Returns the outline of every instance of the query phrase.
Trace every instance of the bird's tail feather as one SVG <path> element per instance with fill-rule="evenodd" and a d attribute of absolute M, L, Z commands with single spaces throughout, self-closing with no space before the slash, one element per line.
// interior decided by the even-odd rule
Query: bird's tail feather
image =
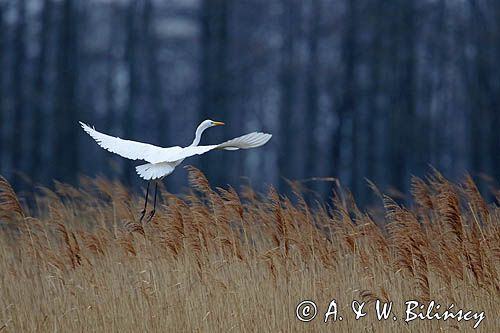
<path fill-rule="evenodd" d="M 152 180 L 161 178 L 172 173 L 175 167 L 174 167 L 168 163 L 157 163 L 155 164 L 149 163 L 137 166 L 136 169 L 137 174 L 142 178 L 146 180 Z"/>

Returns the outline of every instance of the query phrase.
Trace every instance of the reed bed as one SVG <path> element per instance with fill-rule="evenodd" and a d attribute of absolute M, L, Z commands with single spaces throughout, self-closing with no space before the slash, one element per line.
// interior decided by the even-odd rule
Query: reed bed
<path fill-rule="evenodd" d="M 498 332 L 500 301 L 500 207 L 484 199 L 471 177 L 458 184 L 452 183 L 436 171 L 424 179 L 412 178 L 412 205 L 404 207 L 369 183 L 381 204 L 369 212 L 359 209 L 348 191 L 337 187 L 330 202 L 307 203 L 298 184 L 293 184 L 293 197 L 283 197 L 273 187 L 263 194 L 244 186 L 239 192 L 231 188 L 211 188 L 207 179 L 199 170 L 189 167 L 191 192 L 176 197 L 163 189 L 157 213 L 150 223 L 140 225 L 138 218 L 142 205 L 141 197 L 130 193 L 122 184 L 102 179 L 82 178 L 78 187 L 57 183 L 54 190 L 40 188 L 35 198 L 36 208 L 28 210 L 4 178 L 0 180 L 0 332 L 81 332 L 85 331 L 112 332 L 296 332 L 300 331 L 377 332 L 412 332 L 473 331 L 474 321 L 440 320 L 403 321 L 406 300 L 416 300 L 426 305 L 432 300 L 443 305 L 455 304 L 457 308 L 484 311 L 486 317 L 475 331 Z M 295 307 L 303 300 L 314 300 L 318 308 L 318 316 L 310 322 L 298 321 Z M 377 320 L 372 309 L 377 300 L 394 302 L 394 313 L 399 320 Z M 332 299 L 336 300 L 342 320 L 324 322 L 324 315 Z M 356 320 L 350 306 L 353 300 L 366 303 L 367 317 Z"/>

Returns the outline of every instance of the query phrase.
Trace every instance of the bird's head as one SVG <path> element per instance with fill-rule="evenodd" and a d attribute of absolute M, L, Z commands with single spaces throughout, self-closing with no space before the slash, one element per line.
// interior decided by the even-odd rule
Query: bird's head
<path fill-rule="evenodd" d="M 199 125 L 198 130 L 204 131 L 204 130 L 209 128 L 211 127 L 225 125 L 223 122 L 215 121 L 209 119 L 204 121 Z"/>
<path fill-rule="evenodd" d="M 209 119 L 204 121 L 197 127 L 195 135 L 195 138 L 191 146 L 196 146 L 200 143 L 202 133 L 207 129 L 211 127 L 223 125 L 225 123 L 216 121 L 210 120 Z"/>
<path fill-rule="evenodd" d="M 210 127 L 217 126 L 225 125 L 225 123 L 223 122 L 215 121 L 211 120 L 207 120 L 208 123 L 209 121 Z"/>

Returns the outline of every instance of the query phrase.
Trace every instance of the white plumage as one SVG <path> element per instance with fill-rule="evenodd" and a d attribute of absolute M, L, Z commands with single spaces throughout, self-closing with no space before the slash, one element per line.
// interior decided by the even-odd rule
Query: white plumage
<path fill-rule="evenodd" d="M 133 160 L 143 160 L 149 163 L 135 167 L 140 177 L 146 180 L 152 180 L 162 178 L 172 173 L 177 166 L 186 158 L 196 155 L 200 155 L 215 149 L 234 150 L 255 148 L 264 145 L 271 139 L 272 135 L 267 133 L 255 132 L 244 135 L 222 143 L 217 145 L 211 145 L 199 146 L 201 135 L 207 128 L 224 124 L 210 120 L 206 120 L 197 127 L 195 139 L 189 147 L 183 147 L 177 146 L 165 148 L 156 146 L 149 144 L 113 137 L 99 132 L 87 125 L 81 122 L 80 123 L 85 132 L 89 134 L 102 148 L 126 158 Z"/>
<path fill-rule="evenodd" d="M 149 163 L 137 166 L 136 171 L 139 176 L 145 180 L 152 180 L 159 179 L 168 175 L 172 173 L 175 169 L 176 165 L 173 163 L 165 162 L 157 163 L 153 164 Z"/>

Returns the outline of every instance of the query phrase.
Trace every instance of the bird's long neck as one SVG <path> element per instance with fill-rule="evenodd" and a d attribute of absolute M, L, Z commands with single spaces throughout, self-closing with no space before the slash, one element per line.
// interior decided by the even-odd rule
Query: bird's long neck
<path fill-rule="evenodd" d="M 195 135 L 195 137 L 191 145 L 189 146 L 193 147 L 198 146 L 200 142 L 202 133 L 203 133 L 206 128 L 205 128 L 200 125 L 197 129 Z"/>

